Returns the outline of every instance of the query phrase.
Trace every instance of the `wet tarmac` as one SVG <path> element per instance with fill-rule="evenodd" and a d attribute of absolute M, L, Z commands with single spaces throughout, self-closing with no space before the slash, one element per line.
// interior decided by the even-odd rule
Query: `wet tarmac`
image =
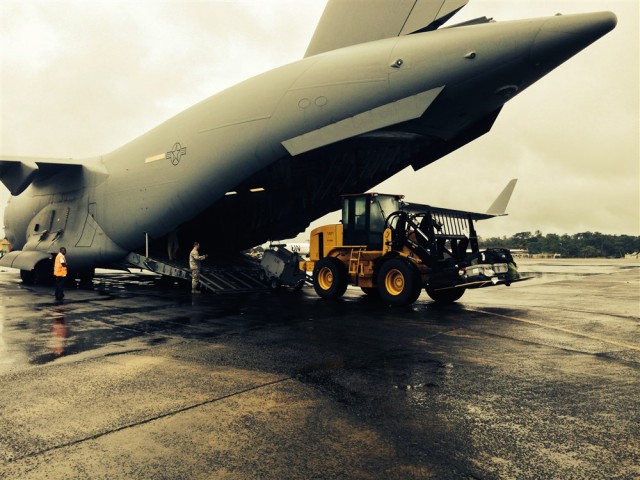
<path fill-rule="evenodd" d="M 51 288 L 22 286 L 17 270 L 0 270 L 0 479 L 124 478 L 139 479 L 431 478 L 436 479 L 640 479 L 640 266 L 637 261 L 615 260 L 577 261 L 555 260 L 524 260 L 521 267 L 536 278 L 516 285 L 468 292 L 455 306 L 435 306 L 424 293 L 412 308 L 387 308 L 351 289 L 340 302 L 322 301 L 307 287 L 300 292 L 230 296 L 195 295 L 152 277 L 102 271 L 91 291 L 67 289 L 65 303 L 56 306 Z"/>

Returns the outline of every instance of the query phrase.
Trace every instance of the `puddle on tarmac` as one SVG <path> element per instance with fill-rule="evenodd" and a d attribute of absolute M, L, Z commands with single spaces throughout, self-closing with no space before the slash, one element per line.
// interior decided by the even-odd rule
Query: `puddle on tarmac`
<path fill-rule="evenodd" d="M 549 272 L 531 272 L 522 270 L 524 271 L 520 271 L 520 275 L 523 277 L 532 277 L 529 282 L 541 283 L 545 283 L 561 281 L 573 280 L 583 277 L 581 278 L 597 275 L 601 273 L 571 273 Z"/>

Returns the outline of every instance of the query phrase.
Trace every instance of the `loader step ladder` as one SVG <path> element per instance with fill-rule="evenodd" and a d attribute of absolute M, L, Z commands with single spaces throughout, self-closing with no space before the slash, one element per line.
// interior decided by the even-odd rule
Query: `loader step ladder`
<path fill-rule="evenodd" d="M 246 264 L 221 267 L 208 266 L 202 265 L 200 272 L 199 284 L 202 288 L 216 294 L 231 293 L 247 293 L 267 290 L 267 285 L 259 279 L 259 273 L 262 269 L 259 264 L 253 265 L 247 262 Z M 165 276 L 191 281 L 191 272 L 187 265 L 165 259 L 155 259 L 132 252 L 125 258 L 130 265 L 140 268 Z"/>
<path fill-rule="evenodd" d="M 349 266 L 348 273 L 352 275 L 359 275 L 358 269 L 361 261 L 361 256 L 364 249 L 362 248 L 355 248 L 351 250 L 349 262 Z"/>

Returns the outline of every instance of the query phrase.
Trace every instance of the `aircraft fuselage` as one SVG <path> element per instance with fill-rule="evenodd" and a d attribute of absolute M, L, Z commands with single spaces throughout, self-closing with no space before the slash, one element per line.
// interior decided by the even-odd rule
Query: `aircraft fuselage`
<path fill-rule="evenodd" d="M 254 77 L 202 101 L 113 152 L 84 162 L 84 166 L 38 177 L 23 193 L 11 199 L 4 214 L 7 237 L 15 249 L 53 251 L 64 245 L 78 268 L 105 265 L 144 245 L 145 234 L 158 239 L 199 217 L 198 222 L 215 222 L 215 209 L 242 201 L 248 216 L 254 210 L 258 227 L 237 237 L 225 230 L 226 242 L 243 249 L 287 233 L 281 213 L 260 209 L 289 188 L 292 208 L 301 228 L 328 210 L 313 190 L 326 188 L 342 194 L 354 187 L 368 189 L 411 163 L 417 169 L 447 153 L 446 148 L 428 158 L 430 145 L 464 144 L 464 134 L 484 119 L 498 113 L 503 104 L 570 57 L 613 28 L 616 16 L 609 13 L 595 13 L 451 28 L 403 36 L 352 46 L 306 58 Z M 304 193 L 296 192 L 302 180 L 299 174 L 260 175 L 280 162 L 289 162 L 293 173 L 296 162 L 313 164 L 326 148 L 327 158 L 344 146 L 359 155 L 353 139 L 369 137 L 387 141 L 391 147 L 406 150 L 417 144 L 419 155 L 397 153 L 393 169 L 378 165 L 369 176 L 367 160 L 345 185 L 333 185 L 332 168 L 313 170 L 314 181 L 303 184 Z M 201 225 L 201 231 L 212 233 L 223 225 Z M 334 157 L 335 169 L 347 160 Z M 241 219 L 231 232 L 241 229 Z"/>

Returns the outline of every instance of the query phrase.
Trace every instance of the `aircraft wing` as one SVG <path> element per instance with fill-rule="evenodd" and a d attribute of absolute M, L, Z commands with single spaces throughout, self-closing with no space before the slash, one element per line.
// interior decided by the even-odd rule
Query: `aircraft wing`
<path fill-rule="evenodd" d="M 69 159 L 49 158 L 19 157 L 0 157 L 0 180 L 8 189 L 13 196 L 16 196 L 23 192 L 37 177 L 49 176 L 64 170 L 71 170 L 81 168 L 86 164 Z"/>
<path fill-rule="evenodd" d="M 306 52 L 305 57 L 311 56 L 340 48 L 362 43 L 424 31 L 435 30 L 467 4 L 468 0 L 329 0 Z"/>

